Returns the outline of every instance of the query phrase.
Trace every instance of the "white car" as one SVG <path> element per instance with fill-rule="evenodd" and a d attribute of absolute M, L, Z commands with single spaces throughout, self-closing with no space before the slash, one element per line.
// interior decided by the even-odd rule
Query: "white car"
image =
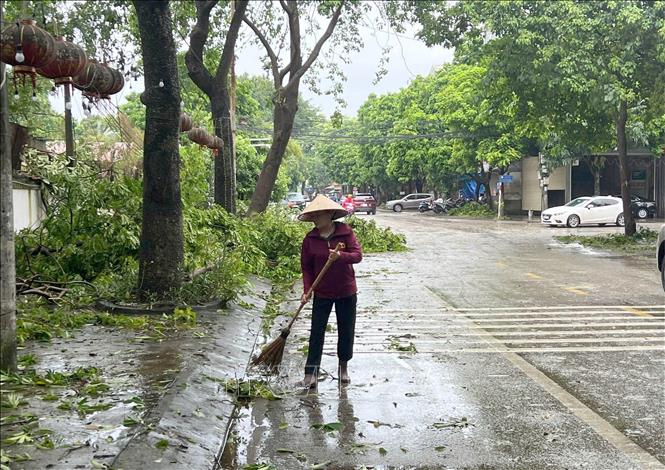
<path fill-rule="evenodd" d="M 579 197 L 562 206 L 555 207 L 544 210 L 541 215 L 541 223 L 550 226 L 566 225 L 572 228 L 577 227 L 583 224 L 596 224 L 600 225 L 613 224 L 623 227 L 625 223 L 624 219 L 622 198 L 608 196 L 591 196 L 589 197 Z"/>

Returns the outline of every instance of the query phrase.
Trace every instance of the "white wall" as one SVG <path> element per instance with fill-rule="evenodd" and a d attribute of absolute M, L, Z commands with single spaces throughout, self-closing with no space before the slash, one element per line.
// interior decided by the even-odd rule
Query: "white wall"
<path fill-rule="evenodd" d="M 13 202 L 14 230 L 17 232 L 28 227 L 36 227 L 43 218 L 45 213 L 38 188 L 26 185 L 24 188 L 22 184 L 14 184 L 16 185 L 13 189 Z"/>

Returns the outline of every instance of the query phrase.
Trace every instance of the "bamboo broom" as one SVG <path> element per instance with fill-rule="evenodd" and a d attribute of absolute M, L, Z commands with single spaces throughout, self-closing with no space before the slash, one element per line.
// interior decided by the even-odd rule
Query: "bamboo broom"
<path fill-rule="evenodd" d="M 273 373 L 281 363 L 285 347 L 287 337 L 289 336 L 292 326 L 307 302 L 302 302 L 286 327 L 281 330 L 280 336 L 264 347 L 259 355 L 252 359 L 252 364 L 256 366 L 262 366 L 268 369 Z M 309 298 L 333 262 L 330 256 L 324 266 L 307 292 L 307 298 Z M 335 252 L 337 253 L 346 246 L 342 242 L 336 244 Z"/>

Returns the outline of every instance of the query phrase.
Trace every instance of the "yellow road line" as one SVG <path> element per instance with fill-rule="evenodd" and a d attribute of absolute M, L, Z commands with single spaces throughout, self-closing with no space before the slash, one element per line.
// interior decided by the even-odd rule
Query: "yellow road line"
<path fill-rule="evenodd" d="M 526 275 L 531 278 L 534 279 L 543 279 L 542 276 L 540 276 L 536 274 L 531 272 L 527 272 Z"/>
<path fill-rule="evenodd" d="M 624 310 L 639 316 L 646 317 L 653 317 L 652 315 L 644 311 L 637 308 L 629 307 L 624 307 Z"/>
<path fill-rule="evenodd" d="M 574 287 L 566 287 L 565 290 L 576 294 L 585 296 L 589 294 L 585 291 Z"/>
<path fill-rule="evenodd" d="M 503 262 L 499 261 L 497 262 L 496 263 L 496 264 L 498 267 L 505 268 L 507 267 L 507 264 Z"/>

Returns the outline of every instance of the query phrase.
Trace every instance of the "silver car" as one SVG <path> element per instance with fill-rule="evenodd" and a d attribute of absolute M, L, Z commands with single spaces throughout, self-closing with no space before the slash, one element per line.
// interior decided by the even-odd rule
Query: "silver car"
<path fill-rule="evenodd" d="M 661 276 L 661 281 L 664 291 L 665 289 L 665 225 L 663 225 L 660 230 L 656 245 L 656 257 L 658 269 L 660 270 Z"/>
<path fill-rule="evenodd" d="M 425 200 L 431 201 L 434 197 L 430 194 L 420 193 L 415 193 L 407 195 L 400 199 L 388 201 L 386 204 L 386 209 L 391 209 L 396 212 L 400 212 L 405 209 L 412 209 L 417 210 L 421 202 Z"/>

